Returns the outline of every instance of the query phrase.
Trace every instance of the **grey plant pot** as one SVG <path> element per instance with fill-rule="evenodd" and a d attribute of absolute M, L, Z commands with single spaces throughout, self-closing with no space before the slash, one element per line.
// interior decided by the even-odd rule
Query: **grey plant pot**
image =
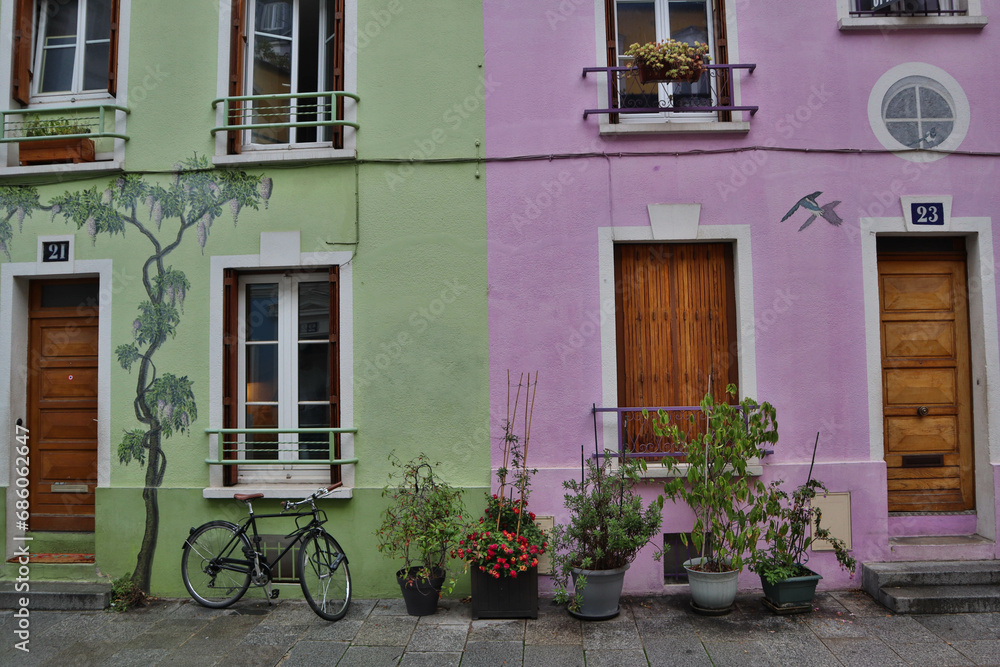
<path fill-rule="evenodd" d="M 575 568 L 571 571 L 575 587 L 577 583 L 578 576 L 582 574 L 586 577 L 586 582 L 581 595 L 582 599 L 580 611 L 568 611 L 572 616 L 585 620 L 602 620 L 612 618 L 619 614 L 619 602 L 623 586 L 624 574 L 631 565 L 627 564 L 623 567 L 611 570 L 584 570 Z"/>
<path fill-rule="evenodd" d="M 703 610 L 713 612 L 727 610 L 733 605 L 737 593 L 739 572 L 735 571 L 721 572 L 723 573 L 704 572 L 690 568 L 699 564 L 705 559 L 699 557 L 684 562 L 683 565 L 687 573 L 693 604 L 696 610 Z"/>

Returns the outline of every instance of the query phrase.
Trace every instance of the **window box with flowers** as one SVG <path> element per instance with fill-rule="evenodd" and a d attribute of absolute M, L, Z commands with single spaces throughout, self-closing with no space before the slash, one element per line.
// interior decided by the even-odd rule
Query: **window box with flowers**
<path fill-rule="evenodd" d="M 546 550 L 545 535 L 535 523 L 535 515 L 527 511 L 530 477 L 535 471 L 527 468 L 526 464 L 535 382 L 529 373 L 525 382 L 523 377 L 518 382 L 512 409 L 509 403 L 502 443 L 503 465 L 497 469 L 498 492 L 486 497 L 487 506 L 479 522 L 479 529 L 468 534 L 452 554 L 470 564 L 472 600 L 472 618 L 538 618 L 538 559 Z M 523 389 L 524 396 L 523 435 L 516 435 L 514 426 Z"/>
<path fill-rule="evenodd" d="M 631 58 L 639 80 L 643 84 L 655 82 L 692 83 L 698 81 L 705 72 L 705 66 L 710 63 L 709 46 L 696 41 L 692 44 L 671 39 L 658 42 L 651 42 L 643 44 L 635 43 L 629 46 L 624 55 Z"/>

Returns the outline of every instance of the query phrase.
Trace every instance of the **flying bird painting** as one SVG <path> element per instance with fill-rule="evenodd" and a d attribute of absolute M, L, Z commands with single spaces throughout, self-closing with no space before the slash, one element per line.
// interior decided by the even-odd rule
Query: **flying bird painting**
<path fill-rule="evenodd" d="M 795 203 L 791 209 L 787 212 L 781 220 L 783 222 L 792 216 L 801 207 L 811 212 L 810 216 L 800 227 L 798 231 L 802 231 L 813 223 L 818 215 L 834 226 L 838 226 L 842 224 L 843 220 L 835 211 L 835 207 L 841 203 L 839 200 L 833 201 L 823 205 L 818 204 L 817 198 L 823 193 L 821 191 L 817 191 L 803 197 Z"/>

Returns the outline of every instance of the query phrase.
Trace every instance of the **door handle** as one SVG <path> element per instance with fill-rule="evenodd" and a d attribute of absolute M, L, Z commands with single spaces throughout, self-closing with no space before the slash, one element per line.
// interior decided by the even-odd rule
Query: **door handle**
<path fill-rule="evenodd" d="M 917 410 L 917 414 L 922 417 L 928 415 L 929 411 L 927 407 L 925 406 L 920 406 Z"/>

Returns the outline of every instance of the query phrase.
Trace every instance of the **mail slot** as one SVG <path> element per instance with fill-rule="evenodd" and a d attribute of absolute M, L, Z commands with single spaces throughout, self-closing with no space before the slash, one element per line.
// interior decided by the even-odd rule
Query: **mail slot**
<path fill-rule="evenodd" d="M 88 484 L 70 484 L 59 482 L 51 484 L 51 493 L 88 493 Z"/>
<path fill-rule="evenodd" d="M 906 468 L 939 467 L 944 467 L 944 454 L 935 454 L 933 455 L 906 455 L 902 456 L 901 467 Z"/>

